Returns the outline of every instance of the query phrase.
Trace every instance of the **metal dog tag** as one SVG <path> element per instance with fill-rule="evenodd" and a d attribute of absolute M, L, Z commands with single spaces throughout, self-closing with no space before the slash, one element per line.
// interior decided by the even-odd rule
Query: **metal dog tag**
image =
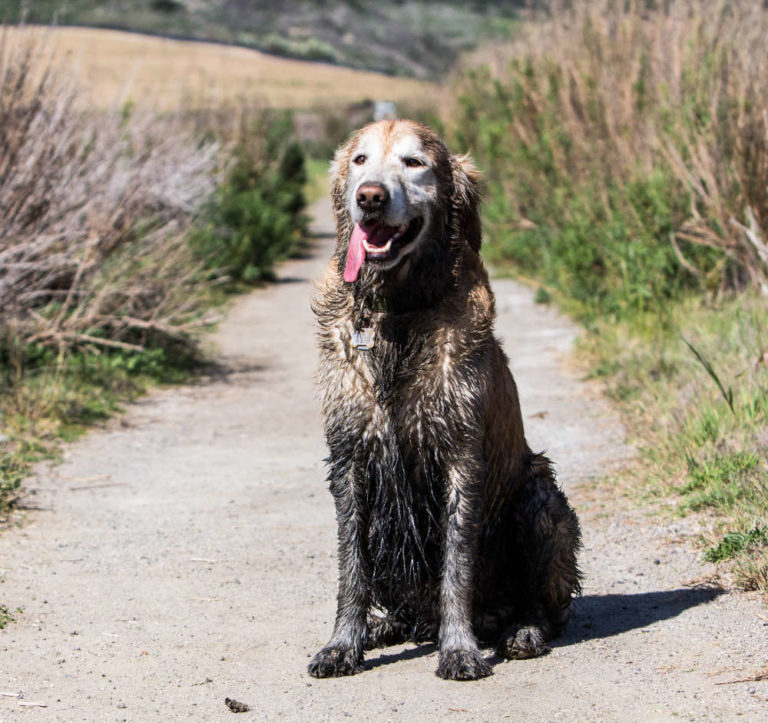
<path fill-rule="evenodd" d="M 375 330 L 371 327 L 366 327 L 359 331 L 353 331 L 351 339 L 351 343 L 353 347 L 359 350 L 370 350 L 373 348 L 375 340 Z"/>

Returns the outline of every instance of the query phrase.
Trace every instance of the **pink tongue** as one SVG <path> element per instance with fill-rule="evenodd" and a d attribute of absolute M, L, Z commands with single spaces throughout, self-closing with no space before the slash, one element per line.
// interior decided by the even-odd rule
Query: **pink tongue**
<path fill-rule="evenodd" d="M 362 242 L 368 238 L 367 233 L 361 228 L 360 224 L 356 224 L 351 234 L 343 277 L 345 281 L 349 283 L 354 282 L 357 278 L 361 267 L 365 258 L 365 250 Z"/>

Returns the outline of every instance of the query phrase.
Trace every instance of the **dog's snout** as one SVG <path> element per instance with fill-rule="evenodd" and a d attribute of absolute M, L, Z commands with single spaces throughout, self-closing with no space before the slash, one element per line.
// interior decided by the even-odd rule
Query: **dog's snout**
<path fill-rule="evenodd" d="M 358 205 L 362 210 L 372 212 L 382 210 L 389 200 L 389 194 L 386 188 L 380 184 L 368 183 L 360 186 L 357 192 L 356 200 Z"/>

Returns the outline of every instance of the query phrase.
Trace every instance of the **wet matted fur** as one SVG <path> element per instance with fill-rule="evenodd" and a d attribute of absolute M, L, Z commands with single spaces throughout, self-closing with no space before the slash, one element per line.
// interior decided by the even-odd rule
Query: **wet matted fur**
<path fill-rule="evenodd" d="M 555 481 L 548 458 L 532 452 L 526 443 L 516 386 L 494 332 L 495 302 L 479 254 L 481 235 L 477 173 L 469 159 L 453 156 L 430 128 L 408 121 L 384 121 L 362 128 L 337 152 L 332 168 L 332 196 L 339 235 L 335 254 L 313 308 L 319 323 L 320 357 L 318 380 L 327 437 L 330 488 L 336 503 L 339 563 L 338 609 L 332 638 L 312 659 L 308 671 L 315 677 L 350 675 L 363 670 L 363 650 L 410 640 L 439 642 L 438 676 L 458 680 L 479 679 L 492 671 L 477 641 L 495 642 L 497 653 L 506 658 L 528 658 L 547 651 L 547 641 L 561 632 L 580 584 L 576 556 L 581 541 L 578 520 Z M 363 262 L 354 262 L 353 243 L 363 250 Z"/>

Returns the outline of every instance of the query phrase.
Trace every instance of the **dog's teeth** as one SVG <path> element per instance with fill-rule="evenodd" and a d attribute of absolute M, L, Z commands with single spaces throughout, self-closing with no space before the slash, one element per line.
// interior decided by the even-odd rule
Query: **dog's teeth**
<path fill-rule="evenodd" d="M 391 247 L 394 237 L 391 237 L 384 246 L 373 246 L 364 241 L 364 247 L 368 253 L 374 255 L 379 254 L 383 254 L 389 251 Z"/>

